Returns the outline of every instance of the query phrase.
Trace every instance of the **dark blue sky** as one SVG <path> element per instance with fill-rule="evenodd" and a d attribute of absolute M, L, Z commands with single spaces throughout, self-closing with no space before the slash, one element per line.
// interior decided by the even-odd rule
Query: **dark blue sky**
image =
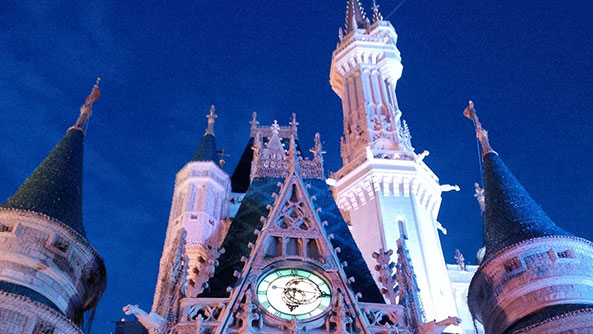
<path fill-rule="evenodd" d="M 94 333 L 107 333 L 115 327 L 110 321 L 122 318 L 121 306 L 133 302 L 150 309 L 169 211 L 175 173 L 190 160 L 205 129 L 207 108 L 214 103 L 219 115 L 216 126 L 218 144 L 230 153 L 226 170 L 231 172 L 248 139 L 250 114 L 257 110 L 261 124 L 269 124 L 275 119 L 286 125 L 292 112 L 297 113 L 301 145 L 311 147 L 314 132 L 319 130 L 327 152 L 326 171 L 335 171 L 340 167 L 339 140 L 342 130 L 341 103 L 328 84 L 330 57 L 337 41 L 338 29 L 344 22 L 345 0 L 325 1 L 120 1 L 108 3 L 101 1 L 3 1 L 0 9 L 0 202 L 11 195 L 77 119 L 79 109 L 97 76 L 102 76 L 102 98 L 96 103 L 86 139 L 84 209 L 88 237 L 106 261 L 109 282 L 92 329 Z M 472 98 L 485 127 L 490 131 L 491 143 L 524 186 L 557 224 L 577 235 L 593 239 L 590 223 L 593 204 L 593 93 L 593 4 L 589 1 L 449 1 L 407 0 L 390 18 L 399 36 L 398 43 L 405 69 L 396 90 L 403 117 L 408 121 L 417 153 L 428 149 L 432 154 L 424 160 L 445 183 L 459 184 L 463 191 L 445 193 L 439 220 L 450 232 L 442 238 L 446 258 L 452 263 L 455 248 L 460 248 L 471 263 L 481 243 L 481 220 L 472 185 L 480 178 L 475 139 L 471 122 L 460 114 Z M 379 1 L 383 14 L 387 16 L 401 1 Z M 368 13 L 371 1 L 363 1 Z"/>

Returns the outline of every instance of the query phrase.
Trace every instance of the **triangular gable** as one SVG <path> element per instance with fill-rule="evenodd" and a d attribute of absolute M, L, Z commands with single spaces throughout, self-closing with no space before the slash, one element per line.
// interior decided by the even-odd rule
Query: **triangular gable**
<path fill-rule="evenodd" d="M 355 295 L 360 292 L 365 300 L 382 303 L 383 299 L 364 263 L 359 251 L 356 247 L 346 224 L 340 216 L 326 185 L 321 186 L 322 180 L 312 180 L 314 185 L 306 185 L 297 173 L 291 172 L 283 184 L 275 180 L 255 179 L 247 194 L 223 244 L 226 251 L 220 258 L 220 265 L 216 275 L 210 281 L 210 286 L 220 292 L 215 295 L 211 293 L 202 295 L 221 297 L 221 283 L 233 283 L 229 303 L 220 319 L 221 323 L 218 331 L 223 332 L 229 327 L 243 326 L 239 317 L 251 312 L 256 286 L 263 273 L 268 272 L 273 268 L 309 266 L 322 272 L 330 283 L 334 295 L 331 306 L 333 314 L 345 304 L 348 311 L 354 318 L 350 325 L 359 329 L 365 326 L 365 321 L 355 316 L 360 313 Z M 253 216 L 260 213 L 263 205 L 269 200 L 268 196 L 275 200 L 273 204 L 267 203 L 266 214 L 263 219 L 258 219 L 258 226 L 254 226 Z M 254 205 L 255 197 L 260 197 L 262 205 Z M 306 188 L 310 188 L 319 195 L 311 196 Z M 243 214 L 243 218 L 252 217 L 247 224 L 241 220 Z M 278 194 L 270 195 L 274 186 Z M 258 188 L 261 192 L 252 192 L 252 187 Z M 346 267 L 342 265 L 342 261 L 350 261 Z M 322 217 L 331 219 L 326 222 Z M 274 321 L 281 323 L 281 318 Z M 318 201 L 321 206 L 315 207 Z M 364 291 L 358 291 L 363 286 Z"/>

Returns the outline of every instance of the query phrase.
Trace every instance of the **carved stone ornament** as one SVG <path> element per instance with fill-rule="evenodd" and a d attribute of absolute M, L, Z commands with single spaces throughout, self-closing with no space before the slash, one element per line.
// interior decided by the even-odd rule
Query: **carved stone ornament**
<path fill-rule="evenodd" d="M 299 169 L 302 177 L 306 179 L 313 178 L 324 179 L 323 159 L 322 155 L 326 152 L 322 149 L 319 133 L 315 135 L 315 145 L 311 150 L 313 153 L 313 160 L 302 157 L 296 146 L 296 120 L 291 124 L 291 128 L 294 133 L 287 138 L 282 137 L 280 133 L 282 129 L 275 120 L 270 129 L 270 137 L 266 137 L 259 128 L 254 136 L 253 153 L 253 157 L 251 169 L 251 179 L 258 177 L 286 178 L 290 170 L 295 168 Z M 289 148 L 285 149 L 281 139 L 289 139 Z M 264 138 L 268 139 L 264 145 Z"/>

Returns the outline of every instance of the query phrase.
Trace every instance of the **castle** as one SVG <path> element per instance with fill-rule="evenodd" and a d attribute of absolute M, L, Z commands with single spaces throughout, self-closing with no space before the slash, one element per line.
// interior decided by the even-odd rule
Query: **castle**
<path fill-rule="evenodd" d="M 323 165 L 323 149 L 318 135 L 309 154 L 299 144 L 296 116 L 288 126 L 259 124 L 254 113 L 241 161 L 230 176 L 220 167 L 217 155 L 214 106 L 208 115 L 208 127 L 192 160 L 178 172 L 152 309 L 148 314 L 132 304 L 124 308 L 153 333 L 472 333 L 475 329 L 471 314 L 484 325 L 485 333 L 585 333 L 593 327 L 591 267 L 592 243 L 572 236 L 555 225 L 530 198 L 491 147 L 471 103 L 465 114 L 474 122 L 482 147 L 485 182 L 483 192 L 485 250 L 481 267 L 457 265 L 447 265 L 440 247 L 438 215 L 442 192 L 455 188 L 441 183 L 412 146 L 410 134 L 397 103 L 395 88 L 402 71 L 395 30 L 374 5 L 370 20 L 357 0 L 348 0 L 345 25 L 331 63 L 330 84 L 342 101 L 345 131 L 341 144 L 342 168 L 327 177 Z M 80 214 L 82 147 L 85 125 L 98 94 L 97 85 L 81 109 L 81 117 L 55 149 L 13 196 L 1 205 L 3 266 L 0 275 L 3 304 L 12 306 L 0 309 L 1 329 L 8 333 L 80 333 L 84 312 L 93 310 L 105 286 L 105 272 L 102 261 L 86 240 Z"/>

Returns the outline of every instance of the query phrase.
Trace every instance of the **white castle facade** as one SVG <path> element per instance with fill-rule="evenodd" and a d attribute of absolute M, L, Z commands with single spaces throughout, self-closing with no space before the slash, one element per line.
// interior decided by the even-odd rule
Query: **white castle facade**
<path fill-rule="evenodd" d="M 288 231 L 281 231 L 283 236 L 272 246 L 261 233 L 272 228 L 266 224 L 277 219 L 273 213 L 286 203 L 276 201 L 267 204 L 266 213 L 254 218 L 263 226 L 255 230 L 259 237 L 240 241 L 226 234 L 235 232 L 229 226 L 243 224 L 242 206 L 247 207 L 254 180 L 263 179 L 280 180 L 284 185 L 275 188 L 278 199 L 295 168 L 305 184 L 309 178 L 323 181 L 333 197 L 362 257 L 357 263 L 365 267 L 353 269 L 368 272 L 383 294 L 377 304 L 356 305 L 375 315 L 342 321 L 352 324 L 348 332 L 370 331 L 413 332 L 422 329 L 426 332 L 470 333 L 475 329 L 465 300 L 473 267 L 467 266 L 462 272 L 458 264 L 446 266 L 438 235 L 440 226 L 437 220 L 443 190 L 450 190 L 456 187 L 440 185 L 437 177 L 423 161 L 427 153 L 416 154 L 411 144 L 409 131 L 397 103 L 395 89 L 402 72 L 400 53 L 396 46 L 397 35 L 391 24 L 383 19 L 375 6 L 371 25 L 358 1 L 348 1 L 345 30 L 341 30 L 339 43 L 333 55 L 330 74 L 331 87 L 342 100 L 344 119 L 344 134 L 341 145 L 343 167 L 325 180 L 321 145 L 317 137 L 312 159 L 302 157 L 299 146 L 295 115 L 288 126 L 260 126 L 254 115 L 245 152 L 232 176 L 225 173 L 217 164 L 214 127 L 215 112 L 213 106 L 208 117 L 208 128 L 195 158 L 178 172 L 152 312 L 148 314 L 129 305 L 128 313 L 140 312 L 140 318 L 155 332 L 174 327 L 179 332 L 192 332 L 197 325 L 205 332 L 268 331 L 289 326 L 298 331 L 325 331 L 328 320 L 285 324 L 267 310 L 258 310 L 258 299 L 253 296 L 249 311 L 235 298 L 245 298 L 245 287 L 228 285 L 220 294 L 207 292 L 217 288 L 212 281 L 221 279 L 220 266 L 229 250 L 224 239 L 249 245 L 250 250 L 234 257 L 236 261 L 244 261 L 246 267 L 230 272 L 237 281 L 260 280 L 274 263 L 258 262 L 258 251 L 266 253 L 270 247 L 282 249 L 275 261 L 298 261 L 289 268 L 307 268 L 312 260 L 301 248 L 308 249 L 308 239 L 294 238 Z M 398 240 L 403 240 L 408 250 L 408 260 L 413 265 L 414 287 L 409 287 L 409 304 L 414 304 L 415 312 L 405 311 L 403 285 L 397 292 L 398 280 L 396 271 Z M 325 240 L 319 242 L 316 253 L 333 260 L 336 272 L 343 263 L 332 245 L 322 246 Z M 322 227 L 337 222 L 320 221 L 312 207 L 307 219 L 317 222 L 319 231 L 327 239 L 336 238 Z M 238 319 L 241 311 L 259 323 L 254 327 Z M 314 203 L 316 195 L 311 195 L 305 186 L 301 195 Z M 344 300 L 345 307 L 352 308 L 361 297 L 354 296 L 353 300 Z M 379 313 L 390 319 L 380 324 L 374 318 Z M 244 277 L 245 271 L 254 272 L 258 275 Z"/>
<path fill-rule="evenodd" d="M 428 152 L 415 153 L 408 128 L 398 105 L 395 90 L 403 69 L 395 31 L 374 6 L 369 20 L 358 0 L 347 0 L 346 28 L 341 30 L 330 68 L 330 84 L 343 103 L 344 133 L 341 142 L 342 168 L 327 176 L 323 166 L 323 148 L 318 134 L 308 155 L 300 147 L 295 114 L 288 126 L 259 124 L 254 113 L 242 157 L 231 176 L 220 167 L 215 134 L 215 107 L 210 108 L 207 130 L 193 158 L 177 174 L 152 309 L 147 313 L 134 304 L 123 307 L 125 314 L 134 314 L 150 334 L 251 333 L 378 333 L 394 334 L 479 333 L 496 334 L 593 333 L 593 244 L 559 229 L 539 208 L 492 149 L 471 102 L 464 114 L 474 122 L 482 148 L 484 187 L 478 193 L 484 220 L 484 251 L 481 266 L 465 266 L 460 253 L 457 264 L 446 264 L 440 243 L 438 217 L 442 192 L 459 188 L 443 184 L 423 161 Z M 83 105 L 78 121 L 13 196 L 0 205 L 0 334 L 82 334 L 105 288 L 106 274 L 103 262 L 86 238 L 82 221 L 82 154 L 85 124 L 100 93 L 97 84 Z"/>

